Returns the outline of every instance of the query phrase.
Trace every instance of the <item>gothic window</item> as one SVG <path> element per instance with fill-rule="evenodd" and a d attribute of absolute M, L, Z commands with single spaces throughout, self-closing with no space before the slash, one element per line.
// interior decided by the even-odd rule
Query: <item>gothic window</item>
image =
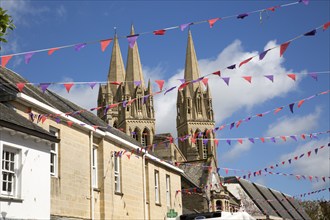
<path fill-rule="evenodd" d="M 191 102 L 190 98 L 187 98 L 187 109 L 189 115 L 191 112 Z"/>
<path fill-rule="evenodd" d="M 203 155 L 202 153 L 203 159 L 206 159 L 207 157 L 208 151 L 207 147 L 208 149 L 208 143 L 207 138 L 208 140 L 206 133 L 205 131 L 203 135 L 202 145 Z"/>
<path fill-rule="evenodd" d="M 141 141 L 143 147 L 144 145 L 144 147 L 149 145 L 149 137 L 150 135 L 148 129 L 144 129 L 143 131 Z"/>
<path fill-rule="evenodd" d="M 197 105 L 197 111 L 200 115 L 202 113 L 202 109 L 201 98 L 200 94 L 197 95 L 197 101 L 196 99 L 197 103 L 196 102 Z"/>
<path fill-rule="evenodd" d="M 177 150 L 174 150 L 174 160 L 177 161 Z"/>
<path fill-rule="evenodd" d="M 113 125 L 113 127 L 117 129 L 118 128 L 117 121 L 115 121 Z"/>
<path fill-rule="evenodd" d="M 216 209 L 217 211 L 221 211 L 221 206 L 222 208 L 221 202 L 222 201 L 218 200 L 216 202 Z"/>
<path fill-rule="evenodd" d="M 212 109 L 212 99 L 207 100 L 209 101 L 209 108 Z"/>
<path fill-rule="evenodd" d="M 132 133 L 131 133 L 133 138 L 137 141 L 139 141 L 139 131 L 137 127 Z"/>

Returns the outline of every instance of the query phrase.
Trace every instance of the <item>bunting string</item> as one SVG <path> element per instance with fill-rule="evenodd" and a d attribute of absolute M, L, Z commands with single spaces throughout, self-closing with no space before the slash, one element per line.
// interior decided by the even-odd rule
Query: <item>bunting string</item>
<path fill-rule="evenodd" d="M 308 6 L 308 0 L 300 1 L 302 0 L 292 3 L 279 5 L 267 8 L 257 10 L 244 13 L 227 16 L 219 17 L 206 20 L 197 21 L 170 27 L 159 29 L 158 30 L 142 32 L 137 34 L 125 36 L 118 36 L 119 39 L 123 38 L 127 39 L 130 47 L 134 46 L 135 43 L 138 37 L 142 35 L 151 34 L 159 36 L 160 35 L 165 35 L 166 31 L 177 29 L 184 31 L 188 27 L 199 24 L 208 23 L 211 29 L 217 21 L 222 20 L 233 18 L 241 19 L 241 20 L 248 16 L 252 14 L 259 13 L 266 11 L 270 11 L 275 12 L 275 10 L 285 7 L 295 5 L 301 2 Z M 0 56 L 2 61 L 2 66 L 5 67 L 6 65 L 13 56 L 25 55 L 25 63 L 28 64 L 34 54 L 42 52 L 48 52 L 48 55 L 52 55 L 55 51 L 66 48 L 74 48 L 75 51 L 79 51 L 85 47 L 90 44 L 100 43 L 101 49 L 104 52 L 113 39 L 111 37 L 106 39 L 89 41 L 89 42 L 71 44 L 62 46 L 59 46 L 43 49 L 34 50 L 25 52 L 15 53 L 7 55 Z M 261 15 L 259 19 L 262 19 Z"/>
<path fill-rule="evenodd" d="M 305 193 L 300 194 L 298 195 L 294 195 L 293 198 L 301 198 L 307 196 L 308 196 L 322 192 L 328 190 L 330 194 L 330 188 L 324 188 L 322 189 L 321 189 Z"/>

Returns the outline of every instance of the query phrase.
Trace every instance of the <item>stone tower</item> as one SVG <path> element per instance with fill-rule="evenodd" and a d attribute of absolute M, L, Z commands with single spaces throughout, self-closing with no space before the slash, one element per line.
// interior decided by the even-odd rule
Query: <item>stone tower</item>
<path fill-rule="evenodd" d="M 190 83 L 186 87 L 179 91 L 177 97 L 177 129 L 178 137 L 182 137 L 186 135 L 191 135 L 191 137 L 183 141 L 178 141 L 179 147 L 188 161 L 205 159 L 209 157 L 217 158 L 216 155 L 216 148 L 213 139 L 215 136 L 213 130 L 215 125 L 213 113 L 211 93 L 209 87 L 204 85 L 200 80 L 199 69 L 191 32 L 189 29 L 185 65 L 184 78 L 186 82 L 195 80 L 198 82 Z"/>
<path fill-rule="evenodd" d="M 128 51 L 126 67 L 126 74 L 125 72 L 117 37 L 115 37 L 112 53 L 108 78 L 109 82 L 105 85 L 100 87 L 98 102 L 98 106 L 106 106 L 115 103 L 121 103 L 116 107 L 112 107 L 105 113 L 104 109 L 99 109 L 98 116 L 100 117 L 110 125 L 119 129 L 131 136 L 141 143 L 144 147 L 153 144 L 153 137 L 155 133 L 155 120 L 152 91 L 150 79 L 146 88 L 145 85 L 137 42 L 133 48 L 128 47 Z M 130 35 L 134 35 L 134 28 L 132 25 Z"/>

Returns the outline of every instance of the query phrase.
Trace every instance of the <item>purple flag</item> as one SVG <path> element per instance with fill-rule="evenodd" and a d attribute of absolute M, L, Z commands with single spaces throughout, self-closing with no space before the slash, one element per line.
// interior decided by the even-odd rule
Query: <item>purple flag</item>
<path fill-rule="evenodd" d="M 297 139 L 295 135 L 291 135 L 293 136 L 289 136 L 294 140 L 297 141 Z"/>
<path fill-rule="evenodd" d="M 291 103 L 289 106 L 291 113 L 295 113 L 293 111 L 293 108 L 295 103 Z"/>
<path fill-rule="evenodd" d="M 185 83 L 185 79 L 178 79 L 181 83 L 181 84 Z"/>
<path fill-rule="evenodd" d="M 105 116 L 110 108 L 110 105 L 107 105 L 104 111 L 104 114 Z"/>
<path fill-rule="evenodd" d="M 29 63 L 31 59 L 34 54 L 34 52 L 30 52 L 30 53 L 25 54 L 25 63 L 28 64 Z"/>
<path fill-rule="evenodd" d="M 203 80 L 204 78 L 205 77 L 201 77 L 197 79 L 192 81 L 192 83 L 195 83 Z"/>
<path fill-rule="evenodd" d="M 58 125 L 61 121 L 61 119 L 59 118 L 55 118 L 55 121 Z"/>
<path fill-rule="evenodd" d="M 123 105 L 124 109 L 127 105 L 127 102 L 129 101 L 123 101 L 122 107 Z"/>
<path fill-rule="evenodd" d="M 298 2 L 302 2 L 304 5 L 308 5 L 309 4 L 309 0 L 301 0 Z"/>
<path fill-rule="evenodd" d="M 236 64 L 234 64 L 232 65 L 227 67 L 227 69 L 235 69 L 236 68 Z"/>
<path fill-rule="evenodd" d="M 221 77 L 223 80 L 227 85 L 228 86 L 229 86 L 229 82 L 230 78 L 228 77 Z"/>
<path fill-rule="evenodd" d="M 80 43 L 82 44 L 78 44 L 74 46 L 75 51 L 77 51 L 77 52 L 84 48 L 86 45 L 86 43 Z"/>
<path fill-rule="evenodd" d="M 251 117 L 249 117 L 244 120 L 246 122 L 247 122 L 251 120 Z"/>
<path fill-rule="evenodd" d="M 305 155 L 303 154 L 302 154 L 298 157 L 301 158 Z"/>
<path fill-rule="evenodd" d="M 142 81 L 134 81 L 134 85 L 136 86 L 140 86 Z"/>
<path fill-rule="evenodd" d="M 291 164 L 291 160 L 293 159 L 289 159 L 288 161 L 290 165 Z"/>
<path fill-rule="evenodd" d="M 183 31 L 189 26 L 194 23 L 187 23 L 185 24 L 181 24 L 180 27 L 181 31 Z"/>
<path fill-rule="evenodd" d="M 270 81 L 274 82 L 274 76 L 272 75 L 266 75 L 264 76 L 270 80 Z"/>
<path fill-rule="evenodd" d="M 208 141 L 208 139 L 203 139 L 203 144 L 206 145 L 207 145 Z"/>
<path fill-rule="evenodd" d="M 267 170 L 268 168 L 263 169 L 267 172 L 269 172 Z"/>
<path fill-rule="evenodd" d="M 143 97 L 143 104 L 145 104 L 147 100 L 150 95 L 147 95 Z"/>
<path fill-rule="evenodd" d="M 313 95 L 309 97 L 304 100 L 309 100 L 316 97 L 316 95 Z"/>
<path fill-rule="evenodd" d="M 227 144 L 230 145 L 231 145 L 231 140 L 226 140 Z"/>
<path fill-rule="evenodd" d="M 264 51 L 259 54 L 259 60 L 262 60 L 265 56 L 269 50 L 269 49 L 265 51 Z"/>
<path fill-rule="evenodd" d="M 235 122 L 234 122 L 232 123 L 231 123 L 230 127 L 230 131 L 235 125 Z"/>
<path fill-rule="evenodd" d="M 251 143 L 255 143 L 253 138 L 248 138 L 248 139 Z"/>
<path fill-rule="evenodd" d="M 318 80 L 318 76 L 317 73 L 309 73 L 310 76 L 317 81 Z"/>
<path fill-rule="evenodd" d="M 317 148 L 314 150 L 316 155 L 318 152 L 318 148 Z"/>
<path fill-rule="evenodd" d="M 50 85 L 52 83 L 40 83 L 39 87 L 40 87 L 43 93 L 45 92 Z"/>
<path fill-rule="evenodd" d="M 270 140 L 275 143 L 276 143 L 275 137 L 271 137 Z"/>
<path fill-rule="evenodd" d="M 139 35 L 137 34 L 135 35 L 133 35 L 127 36 L 127 39 L 129 43 L 130 48 L 133 48 Z"/>
<path fill-rule="evenodd" d="M 242 13 L 244 14 L 239 14 L 237 17 L 237 19 L 243 19 L 249 15 L 246 13 Z"/>
<path fill-rule="evenodd" d="M 90 82 L 88 83 L 91 88 L 92 90 L 96 84 L 96 82 Z"/>
<path fill-rule="evenodd" d="M 308 32 L 303 35 L 305 36 L 314 36 L 316 33 L 316 29 L 313 30 Z"/>
<path fill-rule="evenodd" d="M 165 94 L 171 91 L 177 87 L 175 86 L 169 89 L 164 92 L 164 95 L 167 95 Z"/>

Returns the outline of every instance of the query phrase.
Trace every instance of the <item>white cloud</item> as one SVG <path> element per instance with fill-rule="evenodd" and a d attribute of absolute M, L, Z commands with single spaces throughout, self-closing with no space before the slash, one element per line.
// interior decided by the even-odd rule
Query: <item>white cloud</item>
<path fill-rule="evenodd" d="M 269 125 L 267 130 L 266 135 L 271 136 L 290 135 L 299 134 L 310 131 L 318 126 L 318 119 L 320 118 L 322 110 L 320 107 L 317 107 L 314 112 L 305 116 L 299 117 L 297 116 L 293 117 L 289 117 L 285 116 L 280 118 L 274 123 Z"/>
<path fill-rule="evenodd" d="M 303 153 L 307 153 L 308 151 L 312 150 L 311 156 L 309 157 L 306 156 L 296 161 L 293 161 L 289 166 L 293 169 L 292 173 L 294 174 L 312 176 L 316 176 L 320 177 L 325 176 L 327 181 L 325 183 L 321 178 L 317 183 L 313 177 L 313 188 L 318 189 L 325 186 L 330 183 L 328 178 L 329 174 L 329 169 L 330 165 L 329 158 L 329 149 L 328 145 L 329 141 L 329 137 L 318 140 L 311 141 L 303 145 L 298 146 L 294 152 L 288 154 L 282 155 L 280 159 L 281 161 L 286 160 L 290 158 L 294 158 L 295 156 L 299 156 Z M 324 145 L 325 147 L 319 150 L 316 156 L 313 149 Z"/>
<path fill-rule="evenodd" d="M 248 142 L 243 142 L 242 144 L 238 143 L 235 144 L 232 148 L 232 149 L 225 153 L 221 156 L 221 161 L 231 161 L 238 158 L 240 156 L 245 152 L 250 150 L 252 145 L 252 143 Z"/>
<path fill-rule="evenodd" d="M 58 8 L 57 7 L 55 11 L 57 15 L 57 16 L 62 19 L 65 19 L 67 15 L 67 10 L 64 6 L 64 5 L 61 4 Z"/>

